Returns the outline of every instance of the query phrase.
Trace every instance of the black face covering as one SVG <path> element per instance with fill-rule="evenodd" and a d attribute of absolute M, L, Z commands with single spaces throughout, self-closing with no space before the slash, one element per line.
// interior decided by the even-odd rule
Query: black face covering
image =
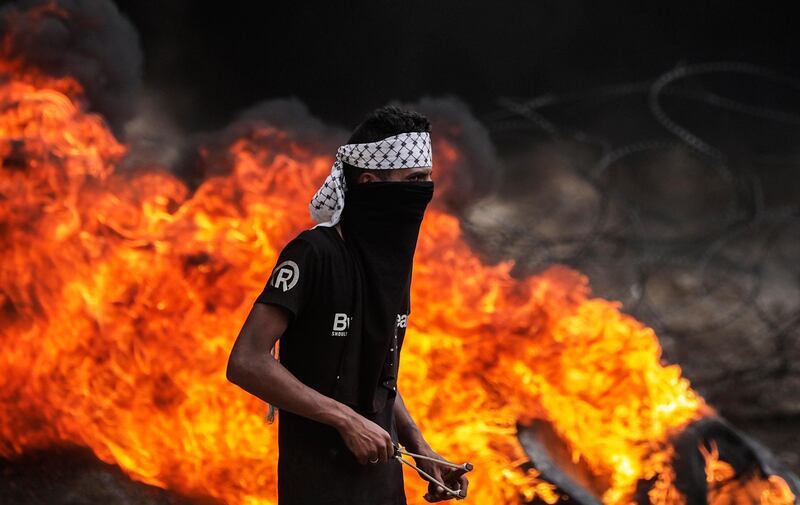
<path fill-rule="evenodd" d="M 355 290 L 359 317 L 352 320 L 350 336 L 343 358 L 342 373 L 357 374 L 358 380 L 343 381 L 336 395 L 340 401 L 358 406 L 366 412 L 376 412 L 382 408 L 386 398 L 376 394 L 385 360 L 396 331 L 397 318 L 408 302 L 413 259 L 420 227 L 425 210 L 433 195 L 433 182 L 374 182 L 360 184 L 348 190 L 341 219 L 341 227 L 345 243 L 355 259 L 357 275 Z"/>

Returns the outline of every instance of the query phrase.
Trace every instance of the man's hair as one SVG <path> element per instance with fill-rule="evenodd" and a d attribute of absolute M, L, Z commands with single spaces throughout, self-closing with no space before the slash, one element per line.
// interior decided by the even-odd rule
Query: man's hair
<path fill-rule="evenodd" d="M 400 133 L 419 132 L 430 132 L 431 126 L 429 120 L 424 116 L 416 112 L 402 109 L 398 107 L 389 105 L 377 109 L 370 113 L 355 129 L 348 140 L 347 144 L 375 142 Z M 375 174 L 381 180 L 387 179 L 387 171 L 379 169 L 375 170 L 359 168 L 343 162 L 343 169 L 346 187 L 353 187 L 362 173 L 367 172 Z"/>

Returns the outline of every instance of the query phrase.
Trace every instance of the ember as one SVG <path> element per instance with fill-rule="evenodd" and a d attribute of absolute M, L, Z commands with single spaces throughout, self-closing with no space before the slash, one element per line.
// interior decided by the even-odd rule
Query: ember
<path fill-rule="evenodd" d="M 81 85 L 68 77 L 50 78 L 14 59 L 0 64 L 6 75 L 0 87 L 0 248 L 2 256 L 0 299 L 3 349 L 0 353 L 0 455 L 6 458 L 64 443 L 88 447 L 105 462 L 117 464 L 134 479 L 191 496 L 206 495 L 231 504 L 274 503 L 277 431 L 264 423 L 264 405 L 225 381 L 227 351 L 284 242 L 311 224 L 305 205 L 330 166 L 331 153 L 301 142 L 296 132 L 258 123 L 222 147 L 204 147 L 203 162 L 226 160 L 230 174 L 207 179 L 193 192 L 163 166 L 122 173 L 117 168 L 127 151 L 99 115 L 88 112 Z M 535 499 L 555 504 L 561 491 L 530 466 L 517 437 L 517 422 L 547 421 L 565 443 L 574 462 L 581 462 L 602 486 L 602 503 L 631 503 L 641 480 L 652 480 L 651 503 L 683 503 L 674 483 L 672 438 L 691 422 L 712 414 L 676 366 L 664 366 L 655 332 L 620 311 L 619 304 L 591 297 L 585 276 L 557 265 L 537 276 L 517 280 L 510 275 L 511 263 L 485 266 L 462 238 L 458 221 L 439 204 L 425 219 L 417 253 L 413 291 L 414 313 L 406 348 L 400 388 L 433 447 L 453 460 L 474 462 L 470 497 L 473 503 L 518 503 Z M 709 503 L 791 504 L 795 499 L 786 481 L 778 476 L 738 478 L 710 447 L 705 454 Z M 434 152 L 451 154 L 436 160 L 435 173 L 442 179 L 458 164 L 460 154 L 448 134 L 437 135 Z M 420 503 L 424 484 L 407 475 L 409 502 Z"/>

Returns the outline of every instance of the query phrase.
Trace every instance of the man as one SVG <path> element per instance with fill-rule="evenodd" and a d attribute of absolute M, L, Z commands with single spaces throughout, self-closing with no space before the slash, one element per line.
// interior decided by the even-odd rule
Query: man
<path fill-rule="evenodd" d="M 410 311 L 410 289 L 412 262 L 422 217 L 433 193 L 430 123 L 423 115 L 389 106 L 374 111 L 356 128 L 346 145 L 340 147 L 330 175 L 313 198 L 309 208 L 318 225 L 301 233 L 284 248 L 262 294 L 257 299 L 235 343 L 228 364 L 227 378 L 252 394 L 280 409 L 278 480 L 279 504 L 284 505 L 338 504 L 345 505 L 397 505 L 406 503 L 401 465 L 394 457 L 394 443 L 429 458 L 441 459 L 426 442 L 406 408 L 396 383 L 401 349 Z M 421 457 L 415 463 L 423 471 L 466 495 L 468 481 Z M 450 499 L 441 487 L 431 484 L 425 498 L 430 502 Z M 280 337 L 280 363 L 269 354 Z"/>

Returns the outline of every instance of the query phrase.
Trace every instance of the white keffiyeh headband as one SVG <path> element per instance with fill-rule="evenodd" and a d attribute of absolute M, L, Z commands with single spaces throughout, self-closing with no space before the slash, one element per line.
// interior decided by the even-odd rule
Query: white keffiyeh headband
<path fill-rule="evenodd" d="M 408 132 L 388 137 L 376 142 L 343 145 L 339 147 L 330 174 L 315 194 L 309 205 L 311 216 L 320 226 L 333 226 L 338 223 L 345 204 L 345 182 L 343 170 L 343 162 L 364 169 L 399 169 L 421 167 L 432 167 L 432 156 L 430 136 L 429 132 Z"/>

